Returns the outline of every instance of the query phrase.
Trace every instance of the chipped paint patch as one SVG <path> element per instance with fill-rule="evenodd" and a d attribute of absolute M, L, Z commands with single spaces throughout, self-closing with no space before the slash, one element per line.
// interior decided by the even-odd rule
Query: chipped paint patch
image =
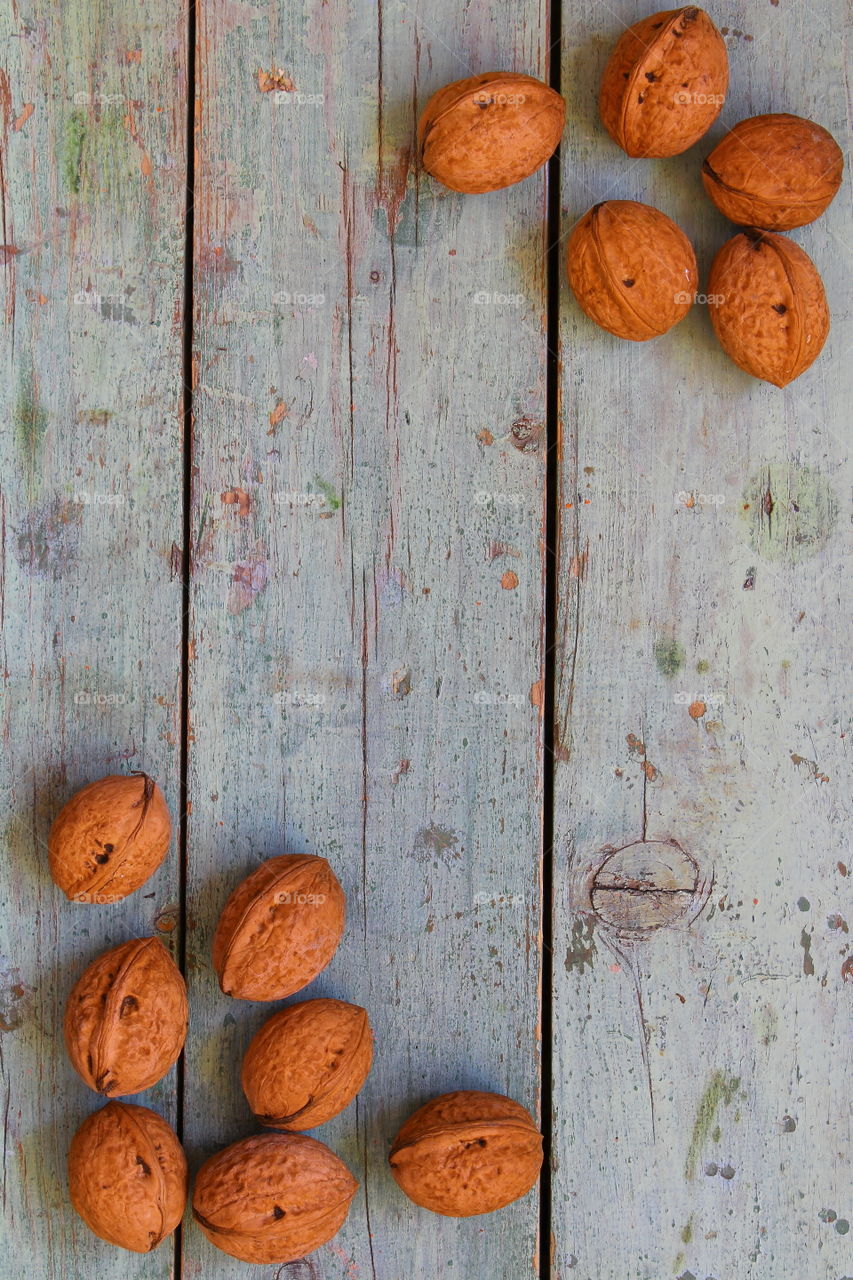
<path fill-rule="evenodd" d="M 21 981 L 19 971 L 13 968 L 0 970 L 0 1032 L 5 1033 L 14 1031 L 21 1026 L 24 1020 L 26 989 Z"/>
<path fill-rule="evenodd" d="M 38 576 L 48 575 L 57 581 L 69 567 L 77 552 L 84 508 L 82 504 L 55 499 L 48 503 L 31 509 L 22 524 L 16 528 L 16 553 L 20 564 L 26 571 Z"/>
<path fill-rule="evenodd" d="M 788 461 L 769 462 L 750 481 L 744 491 L 741 514 L 748 524 L 749 543 L 765 560 L 797 563 L 813 555 L 827 544 L 836 526 L 839 508 L 837 497 L 825 476 L 817 470 Z"/>
<path fill-rule="evenodd" d="M 234 565 L 227 603 L 228 613 L 236 615 L 250 607 L 267 587 L 270 579 L 270 571 L 265 551 L 258 549 L 253 555 Z"/>
<path fill-rule="evenodd" d="M 258 89 L 263 93 L 268 93 L 273 91 L 294 92 L 296 88 L 295 83 L 283 68 L 275 68 L 268 71 L 260 68 L 257 73 Z"/>
<path fill-rule="evenodd" d="M 576 971 L 582 974 L 586 968 L 592 969 L 597 950 L 595 942 L 595 928 L 594 919 L 579 917 L 572 923 L 571 943 L 567 950 L 565 961 L 566 972 Z"/>
<path fill-rule="evenodd" d="M 685 1167 L 685 1179 L 689 1181 L 693 1180 L 698 1160 L 702 1150 L 717 1125 L 718 1112 L 721 1105 L 730 1106 L 740 1086 L 740 1078 L 721 1070 L 715 1070 L 709 1078 L 700 1100 L 691 1136 Z"/>
<path fill-rule="evenodd" d="M 804 975 L 809 976 L 814 976 L 815 970 L 811 949 L 812 937 L 806 928 L 801 931 L 800 944 L 803 950 L 803 963 L 802 967 Z"/>
<path fill-rule="evenodd" d="M 417 833 L 413 849 L 413 855 L 420 863 L 426 863 L 437 859 L 448 867 L 461 858 L 463 851 L 458 833 L 451 829 L 432 823 Z"/>

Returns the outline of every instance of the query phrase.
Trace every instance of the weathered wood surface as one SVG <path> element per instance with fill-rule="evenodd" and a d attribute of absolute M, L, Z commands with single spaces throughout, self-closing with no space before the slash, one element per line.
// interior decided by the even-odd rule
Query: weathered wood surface
<path fill-rule="evenodd" d="M 752 381 L 726 361 L 701 305 L 667 338 L 635 348 L 597 332 L 567 296 L 562 312 L 563 402 L 555 938 L 555 1275 L 565 1280 L 776 1280 L 777 1276 L 832 1280 L 853 1275 L 848 1223 L 851 1219 L 850 991 L 842 973 L 849 950 L 849 781 L 841 691 L 847 656 L 850 496 L 849 196 L 846 192 L 818 224 L 792 233 L 824 273 L 835 324 L 820 363 L 785 392 Z M 673 216 L 695 241 L 703 270 L 732 230 L 703 197 L 698 171 L 707 143 L 671 161 L 628 161 L 602 133 L 594 112 L 598 77 L 615 38 L 637 16 L 636 4 L 617 0 L 596 14 L 566 12 L 563 76 L 571 121 L 563 164 L 564 232 L 595 201 L 616 196 L 646 200 Z M 819 120 L 846 142 L 842 35 L 848 11 L 840 0 L 817 7 L 751 0 L 714 11 L 727 33 L 733 83 L 715 139 L 726 125 L 759 111 L 788 110 Z M 714 881 L 706 906 L 689 927 L 669 927 L 627 942 L 593 916 L 586 878 L 605 846 L 623 846 L 645 836 L 677 841 Z M 679 899 L 692 911 L 702 906 L 699 894 Z"/>
<path fill-rule="evenodd" d="M 288 8 L 203 4 L 199 15 L 195 256 L 196 290 L 189 876 L 192 1037 L 187 1057 L 186 1138 L 192 1163 L 254 1129 L 238 1084 L 238 1062 L 252 1033 L 272 1010 L 222 997 L 209 964 L 211 933 L 228 891 L 264 856 L 302 849 L 328 857 L 349 895 L 346 941 L 327 972 L 307 990 L 357 1001 L 368 1009 L 376 1031 L 376 1065 L 356 1105 L 318 1132 L 363 1183 L 348 1223 L 313 1264 L 323 1280 L 451 1276 L 514 1280 L 538 1274 L 536 1194 L 489 1222 L 444 1220 L 414 1208 L 397 1190 L 386 1164 L 390 1142 L 404 1116 L 434 1093 L 465 1086 L 505 1091 L 537 1109 L 541 775 L 539 714 L 545 387 L 545 176 L 498 196 L 465 200 L 411 170 L 416 113 L 436 87 L 473 71 L 507 66 L 542 73 L 547 46 L 545 6 L 514 13 L 495 0 L 463 13 L 456 3 L 355 5 L 335 1 Z M 220 1255 L 193 1229 L 185 1240 L 185 1275 L 223 1278 L 250 1271 Z M 283 89 L 260 92 L 258 74 L 281 69 Z"/>
<path fill-rule="evenodd" d="M 0 1014 L 4 1130 L 2 1166 L 3 1233 L 0 1269 L 2 1277 L 168 1277 L 173 1249 L 138 1259 L 105 1245 L 90 1234 L 66 1204 L 65 1153 L 73 1130 L 100 1103 L 73 1072 L 61 1044 L 61 1019 L 68 990 L 84 966 L 104 947 L 152 930 L 172 941 L 178 882 L 176 848 L 144 891 L 113 907 L 72 905 L 55 889 L 47 874 L 45 842 L 51 819 L 76 787 L 104 773 L 142 767 L 162 780 L 173 813 L 178 801 L 181 586 L 172 569 L 171 544 L 181 541 L 181 298 L 183 282 L 186 22 L 178 6 L 159 0 L 140 6 L 75 1 L 15 0 L 1 9 L 0 156 L 2 188 L 2 436 L 0 440 L 0 611 L 2 615 L 2 867 L 0 877 Z M 174 1117 L 174 1073 L 139 1100 Z"/>

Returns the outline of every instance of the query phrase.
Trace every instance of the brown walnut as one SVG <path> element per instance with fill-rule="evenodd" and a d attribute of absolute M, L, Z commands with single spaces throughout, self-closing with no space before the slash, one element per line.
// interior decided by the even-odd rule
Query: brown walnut
<path fill-rule="evenodd" d="M 73 1065 L 88 1087 L 109 1097 L 140 1093 L 161 1079 L 179 1057 L 186 1037 L 188 1009 L 185 981 L 167 950 L 158 939 L 151 937 L 128 941 L 103 953 L 85 971 L 70 992 L 64 1020 L 64 1040 Z"/>
<path fill-rule="evenodd" d="M 693 303 L 699 275 L 693 248 L 684 233 L 664 214 L 650 206 L 635 201 L 611 200 L 595 206 L 579 221 L 570 238 L 567 255 L 567 276 L 577 299 L 586 314 L 600 326 L 619 337 L 635 341 L 644 341 L 664 334 L 684 317 Z"/>
<path fill-rule="evenodd" d="M 389 1158 L 393 1176 L 406 1195 L 418 1205 L 437 1213 L 458 1218 L 496 1211 L 528 1193 L 537 1180 L 542 1162 L 542 1137 L 526 1108 L 502 1095 L 472 1091 L 459 1091 L 438 1097 L 416 1111 L 397 1133 Z"/>
<path fill-rule="evenodd" d="M 757 116 L 737 123 L 703 163 L 702 176 L 706 192 L 720 211 L 733 222 L 752 227 L 783 231 L 813 222 L 825 211 L 839 190 L 843 174 L 843 153 L 831 134 L 818 124 L 794 115 L 780 113 Z"/>
<path fill-rule="evenodd" d="M 358 1184 L 344 1164 L 324 1144 L 301 1134 L 271 1133 L 244 1139 L 211 1156 L 198 1171 L 193 1194 L 193 1216 L 208 1239 L 225 1253 L 247 1262 L 273 1264 L 294 1261 L 329 1241 L 344 1223 Z"/>
<path fill-rule="evenodd" d="M 668 157 L 684 152 L 706 133 L 722 110 L 728 85 L 728 59 L 724 40 L 707 14 L 700 8 L 690 7 L 660 12 L 639 21 L 622 34 L 605 69 L 599 94 L 599 108 L 603 124 L 616 143 L 632 157 Z"/>
<path fill-rule="evenodd" d="M 753 229 L 740 233 L 723 246 L 712 265 L 708 286 L 711 320 L 720 343 L 733 361 L 748 373 L 782 388 L 798 377 L 817 359 L 829 333 L 830 317 L 822 280 L 813 262 L 801 248 L 786 237 Z"/>
<path fill-rule="evenodd" d="M 224 993 L 242 999 L 261 1001 L 282 999 L 302 989 L 330 963 L 340 941 L 345 923 L 345 894 L 326 859 L 308 855 L 285 855 L 265 861 L 232 892 L 220 916 L 213 942 L 213 965 Z"/>
<path fill-rule="evenodd" d="M 489 72 L 457 81 L 436 92 L 428 101 L 420 117 L 418 135 L 423 167 L 445 186 L 462 193 L 481 193 L 502 189 L 529 177 L 550 158 L 560 141 L 565 121 L 565 101 L 556 91 L 533 77 L 507 72 Z"/>
<path fill-rule="evenodd" d="M 71 1204 L 89 1228 L 103 1240 L 138 1253 L 149 1252 L 174 1230 L 183 1216 L 187 1197 L 187 1162 L 177 1137 L 167 1122 L 155 1112 L 134 1104 L 112 1101 L 84 1121 L 71 1141 L 68 1157 L 68 1173 Z"/>
<path fill-rule="evenodd" d="M 143 773 L 111 775 L 87 785 L 73 795 L 57 816 L 50 831 L 48 845 L 50 873 L 53 879 L 71 901 L 90 903 L 112 903 L 122 899 L 139 888 L 161 864 L 169 847 L 171 835 L 171 819 L 163 794 L 154 780 Z"/>
<path fill-rule="evenodd" d="M 311 1129 L 329 1120 L 347 1107 L 363 1086 L 372 1064 L 373 1038 L 366 1010 L 339 1000 L 323 998 L 297 1003 L 276 1013 L 260 1028 L 247 1049 L 240 1076 L 245 1095 L 258 1121 L 265 1126 L 299 1131 Z"/>

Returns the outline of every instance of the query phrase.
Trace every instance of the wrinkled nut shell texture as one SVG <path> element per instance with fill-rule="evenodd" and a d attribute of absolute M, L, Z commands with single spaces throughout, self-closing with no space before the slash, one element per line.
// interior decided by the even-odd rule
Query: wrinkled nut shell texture
<path fill-rule="evenodd" d="M 814 122 L 788 114 L 768 114 L 742 121 L 720 142 L 704 163 L 702 174 L 704 186 L 711 200 L 726 217 L 738 224 L 774 230 L 787 230 L 813 222 L 824 212 L 839 190 L 843 175 L 843 155 L 832 134 Z"/>
<path fill-rule="evenodd" d="M 718 300 L 709 308 L 713 325 L 723 349 L 737 365 L 753 376 L 783 387 L 803 373 L 819 355 L 829 332 L 830 318 L 822 281 L 816 268 L 806 253 L 786 237 L 750 230 L 733 237 L 720 251 L 712 265 L 708 285 L 709 295 Z"/>
<path fill-rule="evenodd" d="M 579 304 L 593 321 L 618 337 L 642 342 L 661 335 L 683 319 L 693 302 L 698 280 L 696 258 L 689 240 L 676 224 L 658 210 L 638 202 L 613 200 L 597 205 L 580 220 L 570 239 L 567 256 L 568 278 Z"/>
<path fill-rule="evenodd" d="M 72 797 L 58 815 L 51 829 L 48 845 L 50 873 L 53 879 L 70 900 L 91 903 L 110 903 L 122 899 L 139 888 L 163 862 L 171 840 L 171 819 L 162 792 L 153 779 L 143 774 L 109 776 L 85 786 Z"/>
<path fill-rule="evenodd" d="M 176 1228 L 184 1213 L 187 1196 L 187 1162 L 175 1133 L 162 1117 L 144 1107 L 113 1101 L 84 1121 L 73 1138 L 68 1154 L 68 1173 L 71 1202 L 77 1213 L 96 1235 L 113 1244 L 135 1252 L 148 1253 Z"/>
<path fill-rule="evenodd" d="M 728 85 L 728 59 L 724 40 L 706 13 L 699 8 L 691 7 L 657 13 L 628 28 L 619 40 L 605 70 L 599 94 L 599 109 L 603 124 L 616 143 L 632 157 L 668 157 L 684 152 L 705 134 L 720 113 Z"/>
<path fill-rule="evenodd" d="M 213 962 L 223 993 L 242 999 L 261 1001 L 285 998 L 303 988 L 329 964 L 340 942 L 345 922 L 345 896 L 327 860 L 307 855 L 284 855 L 265 862 L 235 889 L 222 911 L 213 942 Z"/>
<path fill-rule="evenodd" d="M 64 1040 L 73 1065 L 88 1087 L 109 1097 L 138 1093 L 161 1079 L 179 1056 L 186 1037 L 188 1010 L 185 981 L 164 946 L 154 937 L 126 942 L 102 954 L 88 967 L 70 992 L 64 1020 Z"/>
<path fill-rule="evenodd" d="M 321 1125 L 347 1107 L 363 1086 L 371 1067 L 374 1041 L 365 1009 L 339 1000 L 322 998 L 293 1005 L 272 1016 L 260 1029 L 248 1047 L 242 1066 L 241 1082 L 251 1109 L 262 1125 L 302 1131 Z"/>
<path fill-rule="evenodd" d="M 470 77 L 446 86 L 431 97 L 420 118 L 418 131 L 423 167 L 445 186 L 462 193 L 482 193 L 508 187 L 530 176 L 550 158 L 559 143 L 565 120 L 565 101 L 553 89 L 533 77 L 504 72 L 492 72 Z"/>
<path fill-rule="evenodd" d="M 283 1263 L 296 1260 L 329 1241 L 344 1223 L 358 1184 L 344 1164 L 323 1144 L 302 1135 L 274 1133 L 243 1139 L 209 1158 L 198 1172 L 193 1195 L 193 1215 L 206 1236 L 225 1253 L 245 1261 L 257 1263 Z"/>
<path fill-rule="evenodd" d="M 542 1138 L 530 1114 L 519 1104 L 500 1095 L 463 1090 L 437 1098 L 418 1110 L 402 1127 L 394 1142 L 389 1159 L 394 1179 L 409 1198 L 422 1207 L 446 1216 L 463 1217 L 496 1211 L 524 1195 L 535 1185 L 542 1162 Z"/>

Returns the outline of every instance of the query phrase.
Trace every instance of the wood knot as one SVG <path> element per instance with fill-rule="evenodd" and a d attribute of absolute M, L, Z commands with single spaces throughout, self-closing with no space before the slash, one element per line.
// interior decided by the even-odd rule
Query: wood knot
<path fill-rule="evenodd" d="M 589 907 L 598 920 L 624 938 L 641 938 L 659 929 L 691 922 L 700 914 L 710 893 L 712 880 L 704 876 L 695 858 L 673 840 L 640 840 L 619 848 L 606 848 L 589 875 L 587 883 Z"/>

